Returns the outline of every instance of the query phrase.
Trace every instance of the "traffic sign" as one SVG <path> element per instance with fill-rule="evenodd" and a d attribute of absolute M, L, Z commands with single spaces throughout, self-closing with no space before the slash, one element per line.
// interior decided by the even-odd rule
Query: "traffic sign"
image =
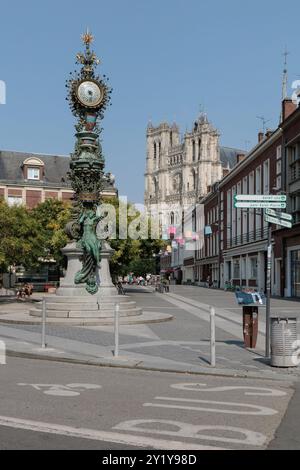
<path fill-rule="evenodd" d="M 291 214 L 280 212 L 270 209 L 266 209 L 266 214 L 270 216 L 276 217 L 282 219 L 290 221 L 292 221 L 293 218 Z"/>
<path fill-rule="evenodd" d="M 268 201 L 273 202 L 285 202 L 286 200 L 286 195 L 239 195 L 235 194 L 234 197 L 235 201 L 259 201 L 264 202 Z"/>
<path fill-rule="evenodd" d="M 238 202 L 234 202 L 234 207 L 237 208 L 253 208 L 251 209 L 257 208 L 261 209 L 266 208 L 274 208 L 285 209 L 286 207 L 286 203 L 284 202 L 270 202 L 264 201 L 266 202 L 252 201 L 246 201 L 242 202 L 236 201 Z"/>
<path fill-rule="evenodd" d="M 276 217 L 268 216 L 270 215 L 265 215 L 265 221 L 271 223 L 283 226 L 288 228 L 292 228 L 292 222 L 290 221 L 284 220 Z"/>

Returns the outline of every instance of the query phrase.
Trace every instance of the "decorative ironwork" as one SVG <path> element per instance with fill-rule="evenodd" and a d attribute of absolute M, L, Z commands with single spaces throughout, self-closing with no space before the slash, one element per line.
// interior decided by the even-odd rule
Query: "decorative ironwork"
<path fill-rule="evenodd" d="M 66 225 L 66 233 L 77 241 L 77 245 L 83 250 L 82 268 L 75 276 L 75 284 L 81 284 L 85 283 L 87 292 L 94 294 L 98 291 L 96 276 L 96 269 L 100 261 L 101 242 L 96 235 L 96 226 L 100 219 L 97 215 L 97 207 L 100 203 L 100 196 L 105 178 L 104 171 L 104 159 L 99 138 L 102 130 L 98 124 L 99 120 L 103 119 L 105 110 L 110 101 L 111 90 L 107 84 L 108 78 L 104 75 L 100 77 L 95 70 L 100 61 L 90 47 L 93 40 L 92 34 L 87 30 L 82 36 L 82 40 L 85 46 L 85 51 L 76 55 L 76 63 L 81 65 L 80 71 L 71 72 L 70 77 L 67 81 L 68 95 L 66 99 L 69 101 L 71 111 L 77 119 L 76 130 L 76 141 L 74 151 L 71 155 L 70 170 L 68 175 L 74 195 L 73 219 Z"/>

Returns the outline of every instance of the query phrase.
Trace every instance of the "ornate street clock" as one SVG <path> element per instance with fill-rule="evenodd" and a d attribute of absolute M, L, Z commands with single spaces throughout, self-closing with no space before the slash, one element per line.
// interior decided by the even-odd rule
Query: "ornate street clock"
<path fill-rule="evenodd" d="M 99 219 L 97 212 L 97 208 L 101 202 L 101 192 L 105 178 L 104 171 L 104 159 L 99 138 L 102 129 L 98 125 L 98 121 L 104 117 L 104 111 L 109 103 L 111 90 L 108 86 L 106 77 L 97 75 L 95 69 L 100 62 L 95 53 L 90 49 L 90 45 L 93 41 L 93 37 L 88 30 L 82 37 L 85 47 L 85 51 L 76 55 L 76 62 L 81 65 L 80 69 L 72 73 L 66 84 L 68 91 L 68 100 L 73 114 L 77 118 L 76 131 L 76 142 L 74 151 L 71 155 L 69 176 L 74 194 L 75 201 L 72 220 L 66 225 L 66 231 L 69 236 L 77 241 L 77 245 L 82 251 L 82 269 L 75 274 L 75 284 L 84 284 L 87 291 L 91 294 L 95 294 L 98 290 L 98 285 L 96 273 L 100 262 L 101 241 L 97 238 L 96 229 Z"/>
<path fill-rule="evenodd" d="M 83 79 L 85 80 L 80 81 L 77 87 L 76 92 L 76 96 L 80 104 L 85 107 L 94 109 L 99 107 L 103 100 L 105 93 L 104 87 L 95 80 L 89 80 Z"/>
<path fill-rule="evenodd" d="M 67 81 L 66 85 L 69 90 L 67 100 L 68 100 L 73 114 L 83 120 L 90 111 L 94 112 L 94 116 L 101 119 L 104 117 L 103 114 L 110 100 L 110 93 L 112 92 L 107 83 L 107 79 L 105 75 L 102 76 L 96 75 L 95 68 L 100 62 L 95 53 L 90 49 L 90 45 L 93 41 L 93 35 L 88 31 L 82 35 L 82 39 L 85 45 L 85 52 L 76 54 L 76 63 L 82 65 L 81 69 L 70 74 L 71 78 Z"/>

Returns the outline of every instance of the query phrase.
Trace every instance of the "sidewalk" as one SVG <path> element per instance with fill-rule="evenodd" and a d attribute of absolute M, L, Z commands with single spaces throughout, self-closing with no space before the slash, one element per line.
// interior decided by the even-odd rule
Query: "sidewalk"
<path fill-rule="evenodd" d="M 120 335 L 119 358 L 113 356 L 114 342 L 113 326 L 82 327 L 53 325 L 47 325 L 47 349 L 41 349 L 41 325 L 5 325 L 0 321 L 0 340 L 5 341 L 8 354 L 68 361 L 107 366 L 137 368 L 166 371 L 248 377 L 256 377 L 270 379 L 298 380 L 299 368 L 283 369 L 271 368 L 266 362 L 263 356 L 264 346 L 264 321 L 260 318 L 258 345 L 254 351 L 245 349 L 242 341 L 241 310 L 232 299 L 232 293 L 187 286 L 171 286 L 171 292 L 167 294 L 153 293 L 151 288 L 132 288 L 128 292 L 146 313 L 157 312 L 173 314 L 174 319 L 165 323 L 138 325 L 120 325 Z M 209 320 L 208 308 L 210 304 L 216 306 L 216 368 L 211 368 L 210 363 Z M 283 300 L 274 300 L 274 308 L 280 309 Z M 295 310 L 294 303 L 290 302 L 288 307 L 293 313 Z"/>

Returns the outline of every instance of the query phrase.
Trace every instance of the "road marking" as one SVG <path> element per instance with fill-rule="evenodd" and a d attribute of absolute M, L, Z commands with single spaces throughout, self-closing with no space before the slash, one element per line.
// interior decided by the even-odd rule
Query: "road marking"
<path fill-rule="evenodd" d="M 260 433 L 237 427 L 212 425 L 194 425 L 187 423 L 170 420 L 162 420 L 158 419 L 154 420 L 150 419 L 141 419 L 137 420 L 125 421 L 112 428 L 117 430 L 155 434 L 166 435 L 203 440 L 231 443 L 245 444 L 253 446 L 262 446 L 267 442 L 267 437 Z M 222 431 L 221 435 L 205 434 L 204 431 Z M 165 427 L 170 429 L 155 429 L 149 426 L 154 424 L 158 424 L 160 428 L 165 425 Z M 235 433 L 242 436 L 241 438 L 235 437 L 226 437 L 226 433 L 230 434 Z M 170 428 L 178 428 L 178 430 L 172 430 Z"/>
<path fill-rule="evenodd" d="M 52 434 L 56 434 L 71 437 L 82 438 L 91 440 L 111 442 L 124 445 L 130 445 L 149 449 L 180 450 L 226 450 L 222 448 L 213 446 L 207 446 L 174 440 L 165 440 L 150 438 L 149 437 L 145 438 L 140 436 L 129 435 L 122 433 L 83 428 L 77 428 L 68 426 L 37 421 L 13 418 L 13 417 L 0 416 L 0 426 L 4 426 L 8 427 Z"/>
<path fill-rule="evenodd" d="M 30 386 L 37 390 L 41 391 L 45 394 L 55 396 L 72 397 L 80 395 L 80 392 L 87 390 L 93 390 L 102 388 L 102 386 L 94 384 L 74 383 L 69 384 L 65 385 L 59 384 L 33 384 L 19 383 L 16 385 L 23 386 Z M 45 389 L 47 390 L 42 390 Z"/>
<path fill-rule="evenodd" d="M 257 405 L 253 405 L 245 403 L 228 402 L 216 401 L 204 400 L 192 399 L 169 397 L 155 397 L 156 400 L 161 400 L 183 402 L 193 403 L 217 405 L 233 407 L 240 407 L 249 408 L 257 411 L 238 410 L 213 408 L 191 406 L 179 405 L 164 404 L 150 403 L 144 403 L 143 406 L 148 407 L 153 407 L 170 408 L 191 410 L 211 412 L 244 415 L 267 416 L 274 415 L 278 413 L 276 410 L 266 407 Z"/>
<path fill-rule="evenodd" d="M 224 386 L 205 388 L 203 387 L 207 387 L 207 384 L 201 383 L 180 383 L 176 384 L 170 385 L 171 388 L 187 391 L 210 392 L 218 392 L 238 390 L 250 390 L 244 392 L 244 395 L 263 396 L 281 397 L 287 395 L 287 393 L 283 391 L 275 389 L 269 388 L 258 387 L 246 386 Z"/>

